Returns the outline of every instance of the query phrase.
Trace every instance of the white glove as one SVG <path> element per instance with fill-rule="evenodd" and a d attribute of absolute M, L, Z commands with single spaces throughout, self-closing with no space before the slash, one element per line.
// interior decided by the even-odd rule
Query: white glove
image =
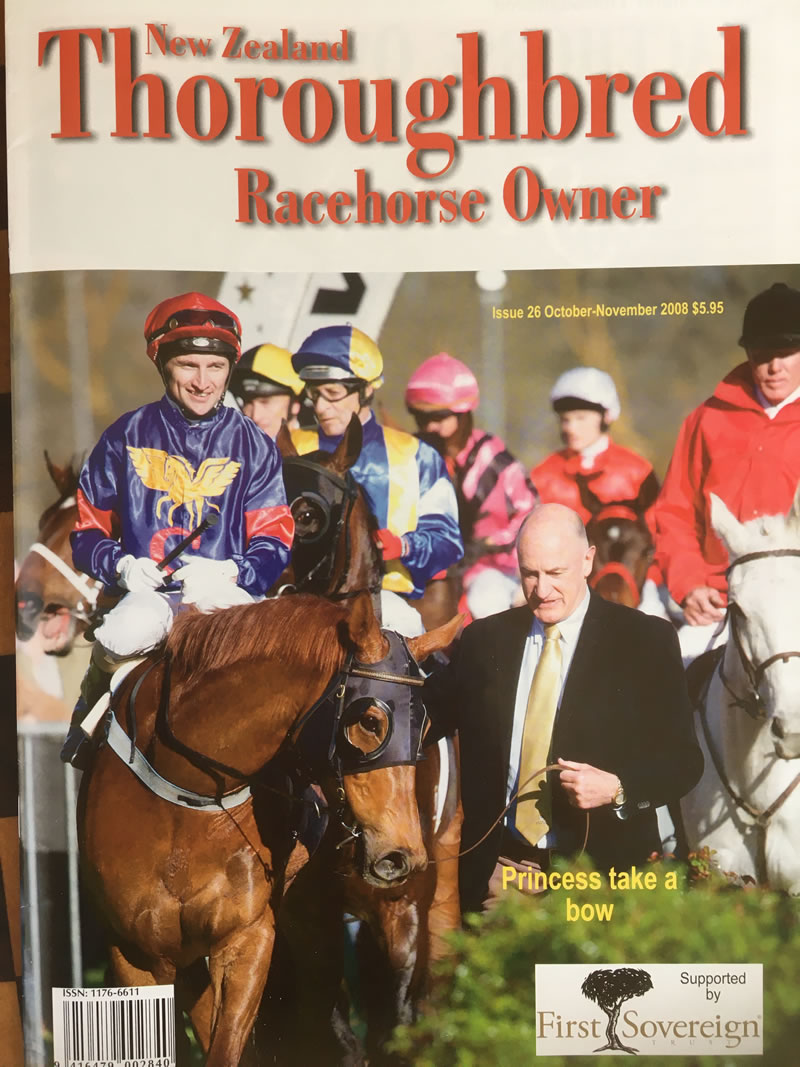
<path fill-rule="evenodd" d="M 252 602 L 252 597 L 246 591 L 235 584 L 238 573 L 238 565 L 232 560 L 214 560 L 199 558 L 188 563 L 174 572 L 172 577 L 176 580 L 182 582 L 182 599 L 184 604 L 194 604 L 201 612 L 209 612 L 213 610 Z"/>
<path fill-rule="evenodd" d="M 131 592 L 138 592 L 155 590 L 161 587 L 165 577 L 164 573 L 158 569 L 157 564 L 148 557 L 135 557 L 129 554 L 122 557 L 119 561 L 116 568 L 119 577 L 118 584 L 123 588 Z"/>

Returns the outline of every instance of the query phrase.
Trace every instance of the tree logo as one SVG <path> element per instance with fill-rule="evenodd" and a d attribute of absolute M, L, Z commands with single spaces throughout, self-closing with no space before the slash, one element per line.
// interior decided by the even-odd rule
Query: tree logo
<path fill-rule="evenodd" d="M 621 967 L 614 969 L 595 970 L 587 976 L 581 987 L 583 995 L 598 1005 L 608 1017 L 606 1032 L 607 1043 L 594 1052 L 613 1050 L 637 1055 L 638 1049 L 622 1045 L 616 1033 L 616 1027 L 619 1017 L 621 1005 L 631 998 L 641 996 L 653 988 L 651 976 L 647 971 L 637 968 Z"/>

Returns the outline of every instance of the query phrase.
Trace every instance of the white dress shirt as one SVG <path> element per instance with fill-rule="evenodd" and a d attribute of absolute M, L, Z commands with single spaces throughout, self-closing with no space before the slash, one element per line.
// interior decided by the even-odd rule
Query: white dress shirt
<path fill-rule="evenodd" d="M 506 802 L 509 801 L 518 781 L 523 733 L 529 694 L 536 667 L 544 645 L 544 626 L 534 615 L 531 626 L 526 639 L 518 679 L 515 702 L 506 794 Z M 557 623 L 560 635 L 559 639 L 561 651 L 561 680 L 559 694 L 559 707 L 571 663 L 590 601 L 588 585 L 584 597 L 570 616 Z M 513 829 L 514 806 L 506 815 L 506 824 Z M 544 838 L 539 843 L 542 847 L 553 842 Z"/>

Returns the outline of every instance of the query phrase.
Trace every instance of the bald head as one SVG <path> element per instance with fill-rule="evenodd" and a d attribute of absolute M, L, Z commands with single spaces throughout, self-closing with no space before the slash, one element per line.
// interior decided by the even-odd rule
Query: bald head
<path fill-rule="evenodd" d="M 586 593 L 588 576 L 591 572 L 595 549 L 589 546 L 584 526 L 577 512 L 560 504 L 550 503 L 537 506 L 527 517 L 519 532 L 517 547 L 521 577 L 526 599 L 533 613 L 544 623 L 555 623 L 569 617 L 582 601 Z"/>

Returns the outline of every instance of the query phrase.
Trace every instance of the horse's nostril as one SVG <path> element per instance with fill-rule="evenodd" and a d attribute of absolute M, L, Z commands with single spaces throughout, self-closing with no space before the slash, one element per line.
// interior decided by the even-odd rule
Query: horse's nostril
<path fill-rule="evenodd" d="M 779 739 L 784 739 L 786 734 L 785 727 L 781 719 L 776 718 L 772 720 L 771 730 L 772 734 Z"/>
<path fill-rule="evenodd" d="M 372 871 L 378 877 L 387 882 L 399 880 L 408 876 L 410 869 L 408 858 L 405 852 L 396 850 L 386 854 L 372 864 Z"/>

